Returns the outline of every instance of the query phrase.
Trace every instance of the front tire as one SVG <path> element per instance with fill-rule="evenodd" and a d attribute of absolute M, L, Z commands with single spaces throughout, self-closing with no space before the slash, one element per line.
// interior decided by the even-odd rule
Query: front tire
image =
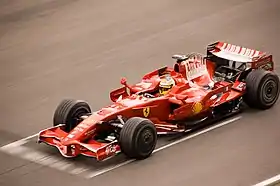
<path fill-rule="evenodd" d="M 138 117 L 135 117 L 128 119 L 124 125 L 120 133 L 119 143 L 122 151 L 126 156 L 130 158 L 134 158 L 140 160 L 140 159 L 144 159 L 150 156 L 155 148 L 157 141 L 157 132 L 154 124 L 148 119 L 146 119 Z"/>
<path fill-rule="evenodd" d="M 246 78 L 246 93 L 244 96 L 244 100 L 247 105 L 253 108 L 259 109 L 263 109 L 262 110 L 271 108 L 276 102 L 278 100 L 280 88 L 279 87 L 279 78 L 277 75 L 270 71 L 265 71 L 261 69 L 259 69 L 251 72 L 250 72 Z"/>
<path fill-rule="evenodd" d="M 60 124 L 65 124 L 64 131 L 69 132 L 74 128 L 76 127 L 80 120 L 80 117 L 84 115 L 87 115 L 91 113 L 91 109 L 89 105 L 89 104 L 84 101 L 80 100 L 67 99 L 63 100 L 62 100 L 55 110 L 53 118 L 53 125 L 56 126 Z"/>

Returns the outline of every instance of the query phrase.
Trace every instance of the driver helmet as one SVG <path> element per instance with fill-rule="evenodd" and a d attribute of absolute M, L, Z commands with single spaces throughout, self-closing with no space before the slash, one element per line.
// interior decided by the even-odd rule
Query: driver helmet
<path fill-rule="evenodd" d="M 166 95 L 175 84 L 175 82 L 173 78 L 168 74 L 166 75 L 164 75 L 161 79 L 159 86 L 159 92 L 160 96 Z"/>

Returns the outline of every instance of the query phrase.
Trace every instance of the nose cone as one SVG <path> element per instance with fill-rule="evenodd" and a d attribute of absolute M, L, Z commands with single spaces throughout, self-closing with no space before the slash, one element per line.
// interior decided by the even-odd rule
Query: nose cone
<path fill-rule="evenodd" d="M 72 130 L 66 137 L 61 140 L 61 144 L 65 146 L 67 146 L 73 144 L 74 141 L 79 141 L 83 140 L 84 133 L 85 134 L 86 134 L 88 130 L 89 129 L 83 129 L 83 130 L 79 127 L 78 126 Z"/>
<path fill-rule="evenodd" d="M 96 125 L 100 119 L 95 116 L 91 116 L 84 120 L 80 123 L 71 131 L 70 132 L 65 138 L 61 140 L 61 144 L 64 145 L 69 145 L 73 144 L 74 141 L 81 141 L 91 136 L 96 130 Z"/>
<path fill-rule="evenodd" d="M 72 144 L 74 140 L 70 139 L 68 136 L 66 137 L 65 138 L 61 140 L 61 145 L 64 146 L 68 146 Z"/>

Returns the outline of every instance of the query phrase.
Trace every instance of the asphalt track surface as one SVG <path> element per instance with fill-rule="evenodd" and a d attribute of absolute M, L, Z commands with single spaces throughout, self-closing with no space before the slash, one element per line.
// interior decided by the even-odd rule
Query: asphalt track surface
<path fill-rule="evenodd" d="M 0 104 L 0 147 L 36 133 L 41 129 L 51 126 L 53 110 L 61 99 L 68 97 L 88 100 L 94 110 L 109 103 L 109 91 L 120 86 L 119 80 L 123 75 L 132 83 L 140 79 L 143 74 L 164 65 L 173 65 L 172 55 L 178 53 L 198 52 L 205 53 L 207 44 L 219 40 L 267 51 L 273 53 L 278 72 L 280 57 L 279 49 L 280 11 L 280 0 L 217 0 L 207 1 L 171 0 L 137 1 L 133 0 L 105 1 L 89 0 L 45 0 L 41 1 L 31 0 L 2 0 L 0 4 L 0 87 L 1 91 Z M 31 161 L 35 157 L 60 158 L 58 152 L 43 145 L 35 144 L 36 136 L 27 140 L 23 143 L 13 143 L 17 152 L 6 151 L 1 147 L 0 156 L 0 186 L 8 186 L 89 185 L 161 185 L 186 185 L 243 186 L 255 184 L 280 173 L 280 124 L 279 120 L 280 110 L 280 102 L 270 111 L 259 112 L 250 110 L 237 116 L 236 120 L 213 130 L 206 132 L 157 152 L 147 160 L 128 163 L 116 169 L 110 167 L 127 161 L 121 156 L 102 164 L 90 159 L 80 159 L 71 161 L 72 167 L 63 169 L 59 166 L 52 166 L 55 160 L 41 161 Z M 158 148 L 172 143 L 166 139 L 161 139 Z M 102 175 L 94 176 L 99 172 L 104 171 Z M 70 165 L 62 159 L 65 165 Z M 84 176 L 91 174 L 91 178 Z"/>

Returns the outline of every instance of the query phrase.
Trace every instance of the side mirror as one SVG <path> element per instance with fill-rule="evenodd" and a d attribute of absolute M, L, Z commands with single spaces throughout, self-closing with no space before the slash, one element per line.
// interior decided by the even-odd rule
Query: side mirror
<path fill-rule="evenodd" d="M 126 78 L 122 78 L 120 82 L 122 85 L 126 86 L 127 85 L 127 81 Z"/>

